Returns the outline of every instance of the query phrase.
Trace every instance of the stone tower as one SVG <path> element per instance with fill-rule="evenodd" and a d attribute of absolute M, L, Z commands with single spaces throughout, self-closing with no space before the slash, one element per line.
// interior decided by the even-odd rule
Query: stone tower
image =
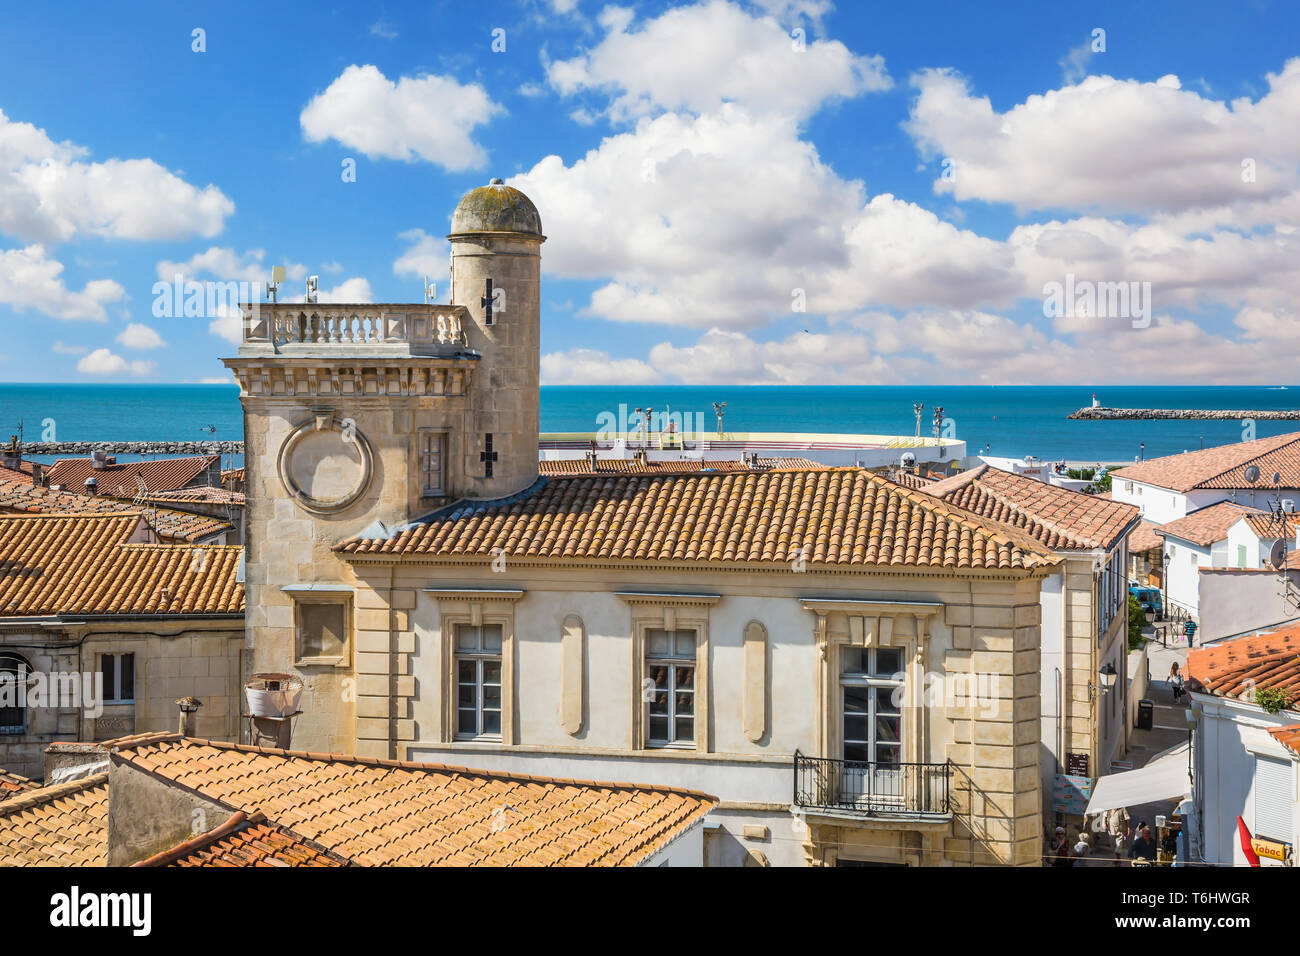
<path fill-rule="evenodd" d="M 468 345 L 483 355 L 471 386 L 473 409 L 467 443 L 466 480 L 475 497 L 500 497 L 526 488 L 538 479 L 538 400 L 540 349 L 540 245 L 545 241 L 537 208 L 523 193 L 494 178 L 489 185 L 469 191 L 456 208 L 451 222 L 451 303 L 465 308 L 471 320 L 465 328 Z"/>
<path fill-rule="evenodd" d="M 407 640 L 397 630 L 412 595 L 393 592 L 381 581 L 369 581 L 335 556 L 331 546 L 361 532 L 383 533 L 461 499 L 502 497 L 524 490 L 537 480 L 541 218 L 528 197 L 496 180 L 465 195 L 452 218 L 452 303 L 251 303 L 243 305 L 243 337 L 237 357 L 224 360 L 239 382 L 244 413 L 246 484 L 246 631 L 255 673 L 276 672 L 300 676 L 305 686 L 292 742 L 296 748 L 382 755 L 394 742 L 368 738 L 373 724 L 388 738 L 401 720 L 399 694 L 412 679 L 393 669 Z"/>

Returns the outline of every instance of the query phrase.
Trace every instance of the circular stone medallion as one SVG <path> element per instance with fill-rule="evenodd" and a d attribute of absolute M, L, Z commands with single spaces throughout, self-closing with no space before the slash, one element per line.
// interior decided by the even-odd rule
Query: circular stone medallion
<path fill-rule="evenodd" d="M 314 418 L 297 426 L 283 442 L 278 457 L 278 474 L 286 490 L 302 508 L 317 513 L 333 513 L 346 509 L 365 493 L 372 478 L 373 458 L 370 444 L 351 419 L 337 419 L 328 414 L 319 414 Z"/>

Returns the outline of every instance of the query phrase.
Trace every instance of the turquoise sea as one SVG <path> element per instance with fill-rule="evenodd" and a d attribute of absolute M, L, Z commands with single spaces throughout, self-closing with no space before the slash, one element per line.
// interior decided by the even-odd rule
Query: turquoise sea
<path fill-rule="evenodd" d="M 1030 454 L 1049 459 L 1131 461 L 1144 443 L 1147 457 L 1241 440 L 1244 426 L 1238 421 L 1068 421 L 1069 412 L 1091 403 L 1092 389 L 1086 386 L 963 386 L 917 385 L 832 387 L 732 386 L 544 386 L 541 391 L 542 431 L 595 431 L 601 413 L 618 414 L 620 405 L 703 415 L 711 429 L 714 402 L 726 402 L 724 426 L 733 431 L 819 432 L 913 434 L 915 426 L 912 404 L 926 404 L 923 422 L 928 434 L 934 405 L 941 406 L 970 451 L 1017 457 Z M 186 385 L 4 384 L 0 386 L 0 440 L 16 432 L 21 419 L 25 440 L 165 440 L 242 439 L 242 417 L 235 385 Z M 1098 388 L 1097 397 L 1108 406 L 1276 410 L 1300 406 L 1300 387 L 1131 386 Z M 1258 422 L 1257 437 L 1300 430 L 1300 422 Z"/>

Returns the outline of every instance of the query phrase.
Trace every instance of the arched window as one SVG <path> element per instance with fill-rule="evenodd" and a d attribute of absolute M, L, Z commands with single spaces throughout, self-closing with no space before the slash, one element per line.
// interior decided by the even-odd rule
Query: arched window
<path fill-rule="evenodd" d="M 17 655 L 10 653 L 0 653 L 0 734 L 24 734 L 26 729 L 26 685 L 30 667 L 27 661 Z"/>

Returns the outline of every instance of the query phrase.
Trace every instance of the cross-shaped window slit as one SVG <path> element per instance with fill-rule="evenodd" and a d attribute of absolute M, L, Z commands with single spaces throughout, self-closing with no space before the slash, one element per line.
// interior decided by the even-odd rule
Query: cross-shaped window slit
<path fill-rule="evenodd" d="M 498 459 L 498 454 L 493 449 L 493 437 L 492 433 L 486 433 L 484 443 L 484 451 L 480 453 L 480 461 L 484 463 L 484 476 L 489 478 L 493 477 L 493 470 L 494 464 Z"/>

